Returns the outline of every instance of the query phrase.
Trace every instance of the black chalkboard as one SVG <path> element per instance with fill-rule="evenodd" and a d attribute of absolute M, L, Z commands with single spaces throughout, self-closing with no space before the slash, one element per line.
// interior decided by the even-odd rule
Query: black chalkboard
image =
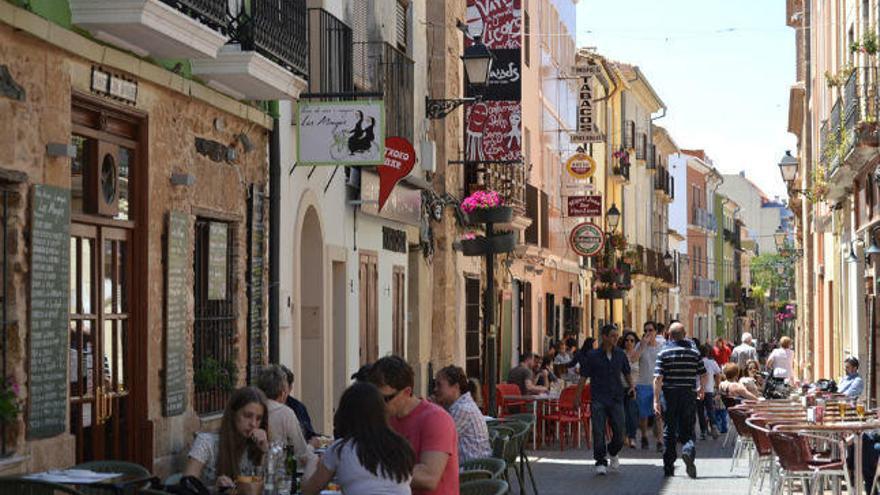
<path fill-rule="evenodd" d="M 208 279 L 208 300 L 225 300 L 227 297 L 227 261 L 228 239 L 228 224 L 219 222 L 211 222 L 209 226 Z"/>
<path fill-rule="evenodd" d="M 249 257 L 247 275 L 248 297 L 248 382 L 252 382 L 264 364 L 264 314 L 263 294 L 265 222 L 264 211 L 264 201 L 265 195 L 262 188 L 252 184 L 250 197 L 248 224 Z"/>
<path fill-rule="evenodd" d="M 32 438 L 42 438 L 51 437 L 66 431 L 68 374 L 68 334 L 70 286 L 70 190 L 41 185 L 34 185 L 32 201 L 31 247 L 30 326 L 29 351 L 29 382 L 28 435 Z"/>
<path fill-rule="evenodd" d="M 185 338 L 187 326 L 187 295 L 189 291 L 187 280 L 187 274 L 190 266 L 189 255 L 192 249 L 190 238 L 190 223 L 187 213 L 172 211 L 168 217 L 166 246 L 165 343 L 165 363 L 164 412 L 165 416 L 175 416 L 183 413 L 186 408 L 186 391 Z"/>

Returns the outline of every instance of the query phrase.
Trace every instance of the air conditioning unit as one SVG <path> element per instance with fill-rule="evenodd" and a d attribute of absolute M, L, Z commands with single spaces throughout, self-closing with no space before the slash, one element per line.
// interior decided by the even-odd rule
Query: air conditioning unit
<path fill-rule="evenodd" d="M 119 166 L 116 145 L 99 141 L 96 145 L 91 146 L 90 163 L 84 167 L 84 187 L 83 196 L 85 201 L 84 205 L 87 213 L 104 216 L 112 217 L 118 214 L 119 190 Z"/>
<path fill-rule="evenodd" d="M 420 164 L 423 171 L 433 173 L 436 171 L 436 144 L 433 140 L 423 139 L 420 143 L 420 154 L 419 152 L 420 160 Z"/>

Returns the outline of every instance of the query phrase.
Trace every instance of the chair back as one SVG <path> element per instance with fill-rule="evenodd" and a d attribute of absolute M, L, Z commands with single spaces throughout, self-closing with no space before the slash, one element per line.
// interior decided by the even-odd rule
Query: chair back
<path fill-rule="evenodd" d="M 515 431 L 506 426 L 504 426 L 500 425 L 491 425 L 489 428 L 493 452 L 492 456 L 507 461 L 509 460 L 505 454 L 509 451 L 514 450 L 512 445 Z"/>
<path fill-rule="evenodd" d="M 496 390 L 499 397 L 520 396 L 523 394 L 519 386 L 515 384 L 505 383 L 500 383 L 496 385 Z"/>
<path fill-rule="evenodd" d="M 589 383 L 584 385 L 581 396 L 581 402 L 582 406 L 589 405 L 591 402 L 591 388 Z"/>
<path fill-rule="evenodd" d="M 751 438 L 751 431 L 745 422 L 747 418 L 748 414 L 746 410 L 735 406 L 734 408 L 728 409 L 728 413 L 738 434 L 744 438 Z"/>
<path fill-rule="evenodd" d="M 459 494 L 462 495 L 503 495 L 507 493 L 509 488 L 508 483 L 502 480 L 492 479 L 494 480 L 483 480 L 466 482 L 461 484 Z"/>
<path fill-rule="evenodd" d="M 559 399 L 559 406 L 560 410 L 567 411 L 571 411 L 575 409 L 575 405 L 577 398 L 577 386 L 569 386 L 562 390 Z"/>
<path fill-rule="evenodd" d="M 720 396 L 722 403 L 725 407 L 725 408 L 729 409 L 737 406 L 738 404 L 736 399 L 730 396 L 725 394 L 721 394 Z"/>
<path fill-rule="evenodd" d="M 500 478 L 503 474 L 507 467 L 506 463 L 503 459 L 497 458 L 478 458 L 460 462 L 460 470 L 463 471 L 476 470 L 487 471 L 491 473 L 493 479 Z"/>
<path fill-rule="evenodd" d="M 68 486 L 49 482 L 19 478 L 0 478 L 0 493 L 4 494 L 39 495 L 56 495 L 60 494 L 73 495 L 82 495 L 82 492 Z"/>
<path fill-rule="evenodd" d="M 770 430 L 768 434 L 772 447 L 773 451 L 776 455 L 782 468 L 789 471 L 810 471 L 809 462 L 810 457 L 809 452 L 804 453 L 804 443 L 801 437 L 795 434 Z"/>
<path fill-rule="evenodd" d="M 751 436 L 754 442 L 756 450 L 759 456 L 767 456 L 772 455 L 773 451 L 769 436 L 770 431 L 767 427 L 767 421 L 768 420 L 753 416 L 745 420 L 746 427 L 749 428 Z"/>

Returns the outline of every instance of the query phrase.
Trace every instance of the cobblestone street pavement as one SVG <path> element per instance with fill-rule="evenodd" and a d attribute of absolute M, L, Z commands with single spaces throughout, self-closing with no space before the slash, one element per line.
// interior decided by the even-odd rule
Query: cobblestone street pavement
<path fill-rule="evenodd" d="M 715 440 L 697 441 L 697 479 L 689 479 L 680 458 L 676 463 L 676 472 L 673 478 L 663 478 L 661 454 L 655 452 L 653 441 L 650 450 L 632 449 L 625 447 L 620 456 L 620 471 L 603 477 L 595 475 L 592 451 L 585 448 L 559 451 L 558 445 L 552 445 L 547 449 L 530 452 L 530 458 L 540 495 L 569 495 L 574 494 L 607 495 L 651 495 L 655 494 L 676 495 L 698 494 L 703 495 L 731 495 L 748 493 L 748 474 L 744 459 L 731 473 L 732 440 L 726 449 L 722 447 L 723 436 Z M 512 493 L 519 493 L 519 486 L 513 481 Z M 763 492 L 770 493 L 766 483 Z"/>

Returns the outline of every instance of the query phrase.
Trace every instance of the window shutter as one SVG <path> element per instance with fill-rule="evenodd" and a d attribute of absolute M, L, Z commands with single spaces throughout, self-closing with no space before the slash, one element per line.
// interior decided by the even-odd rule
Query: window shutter
<path fill-rule="evenodd" d="M 398 47 L 405 51 L 407 46 L 407 14 L 408 6 L 407 2 L 399 1 L 396 5 L 396 40 Z"/>
<path fill-rule="evenodd" d="M 526 216 L 531 219 L 531 223 L 525 232 L 525 240 L 527 244 L 538 245 L 538 231 L 539 227 L 538 202 L 538 190 L 532 184 L 526 184 Z"/>
<path fill-rule="evenodd" d="M 369 72 L 367 38 L 368 4 L 368 0 L 355 0 L 353 4 L 352 27 L 353 51 L 353 65 L 354 81 L 356 86 L 361 89 L 369 89 L 370 83 Z"/>
<path fill-rule="evenodd" d="M 541 240 L 541 247 L 549 247 L 549 199 L 547 193 L 540 191 L 540 218 Z"/>

